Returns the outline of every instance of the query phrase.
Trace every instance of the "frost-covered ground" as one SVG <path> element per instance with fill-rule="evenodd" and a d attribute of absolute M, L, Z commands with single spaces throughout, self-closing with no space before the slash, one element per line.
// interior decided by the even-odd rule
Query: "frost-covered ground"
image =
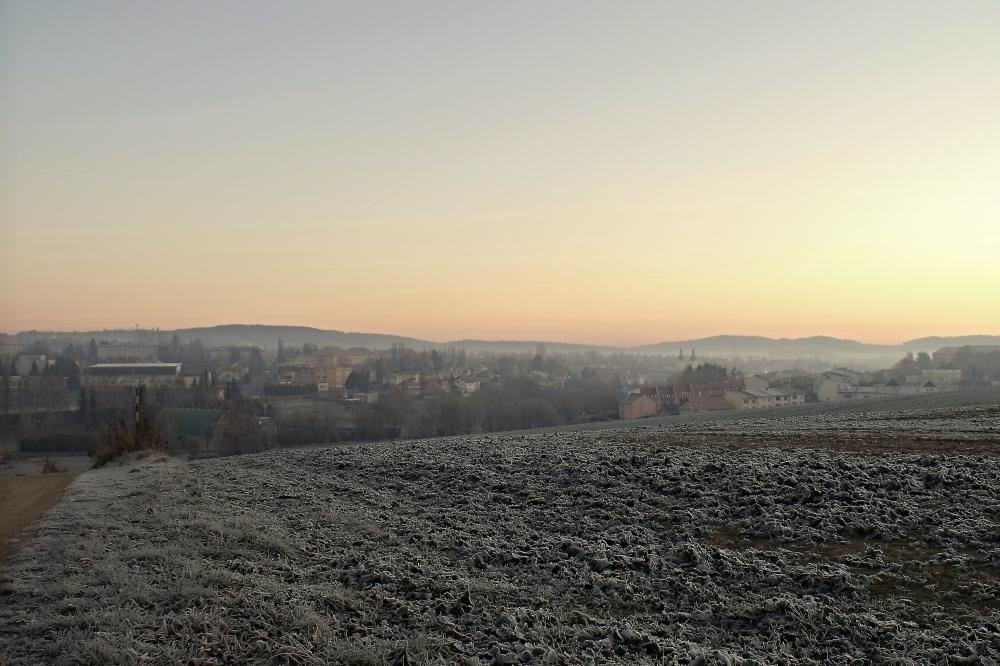
<path fill-rule="evenodd" d="M 998 663 L 1000 646 L 1000 406 L 987 404 L 930 409 L 916 402 L 918 408 L 842 409 L 788 417 L 769 416 L 567 433 L 511 434 L 284 451 L 191 463 L 147 461 L 85 473 L 41 524 L 38 534 L 0 574 L 0 653 L 11 663 L 725 663 Z"/>

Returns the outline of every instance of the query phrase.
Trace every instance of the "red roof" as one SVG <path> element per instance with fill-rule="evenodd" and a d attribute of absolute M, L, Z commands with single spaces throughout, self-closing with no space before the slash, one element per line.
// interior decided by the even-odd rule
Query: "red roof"
<path fill-rule="evenodd" d="M 690 392 L 694 395 L 700 395 L 713 394 L 720 395 L 727 390 L 737 390 L 743 388 L 743 382 L 742 378 L 734 378 L 719 382 L 708 382 L 700 384 L 690 384 Z"/>
<path fill-rule="evenodd" d="M 696 396 L 690 398 L 687 404 L 689 408 L 700 411 L 725 410 L 733 409 L 733 407 L 725 398 L 717 396 Z"/>

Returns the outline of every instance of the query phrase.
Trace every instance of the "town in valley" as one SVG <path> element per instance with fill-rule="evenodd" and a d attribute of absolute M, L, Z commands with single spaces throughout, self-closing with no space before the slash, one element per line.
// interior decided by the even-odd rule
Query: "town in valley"
<path fill-rule="evenodd" d="M 270 347 L 251 344 L 208 344 L 190 334 L 138 329 L 109 335 L 23 333 L 0 342 L 4 458 L 93 454 L 110 427 L 140 409 L 153 425 L 164 449 L 195 458 L 313 443 L 439 436 L 673 416 L 688 413 L 789 409 L 811 403 L 856 402 L 1000 386 L 1000 344 L 965 344 L 906 354 L 881 369 L 875 359 L 837 364 L 837 359 L 746 356 L 700 355 L 694 346 L 657 354 L 604 349 L 560 350 L 559 344 L 527 343 L 497 351 L 480 341 L 470 351 L 458 345 L 344 347 L 308 342 L 287 345 L 280 335 Z"/>

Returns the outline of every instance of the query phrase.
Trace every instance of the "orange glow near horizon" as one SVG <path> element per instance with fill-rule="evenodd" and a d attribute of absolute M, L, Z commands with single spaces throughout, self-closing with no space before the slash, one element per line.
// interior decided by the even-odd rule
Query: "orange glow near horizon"
<path fill-rule="evenodd" d="M 788 6 L 784 24 L 736 2 L 722 15 L 695 7 L 537 9 L 529 22 L 512 7 L 450 8 L 447 21 L 390 21 L 374 9 L 317 6 L 318 16 L 241 14 L 239 3 L 192 17 L 181 5 L 115 13 L 111 2 L 82 22 L 28 2 L 2 10 L 0 73 L 0 331 L 180 327 L 229 323 L 296 324 L 445 341 L 469 338 L 635 345 L 724 334 L 800 337 L 820 334 L 888 344 L 928 335 L 1000 334 L 1000 10 L 990 5 L 957 7 Z"/>

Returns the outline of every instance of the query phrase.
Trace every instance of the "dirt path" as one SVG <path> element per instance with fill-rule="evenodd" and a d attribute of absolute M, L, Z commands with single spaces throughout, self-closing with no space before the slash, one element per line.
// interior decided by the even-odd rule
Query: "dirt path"
<path fill-rule="evenodd" d="M 58 501 L 63 491 L 76 475 L 68 473 L 31 476 L 0 476 L 0 553 L 0 560 L 4 559 L 13 549 L 13 539 L 26 527 L 36 520 Z"/>

